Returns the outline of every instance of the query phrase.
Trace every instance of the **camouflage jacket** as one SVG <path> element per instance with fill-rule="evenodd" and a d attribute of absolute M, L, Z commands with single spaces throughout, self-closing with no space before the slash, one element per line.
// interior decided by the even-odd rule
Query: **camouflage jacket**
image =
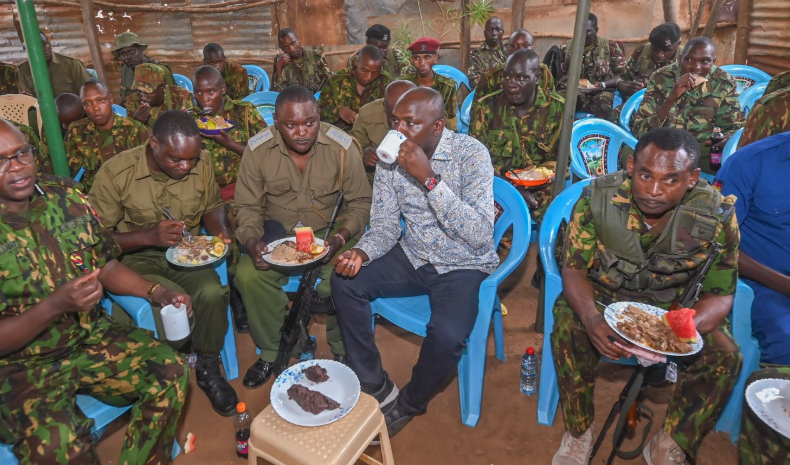
<path fill-rule="evenodd" d="M 482 74 L 492 68 L 500 64 L 504 64 L 507 58 L 507 52 L 505 44 L 497 47 L 493 48 L 484 43 L 480 48 L 472 51 L 470 55 L 470 63 L 467 74 L 473 89 L 475 87 Z"/>
<path fill-rule="evenodd" d="M 477 100 L 498 91 L 502 90 L 501 83 L 502 74 L 504 67 L 504 63 L 495 66 L 482 74 L 475 88 L 475 100 Z M 549 69 L 545 64 L 541 63 L 541 77 L 540 86 L 545 94 L 556 92 L 554 79 L 552 74 Z"/>
<path fill-rule="evenodd" d="M 0 95 L 9 94 L 19 94 L 19 83 L 17 67 L 11 64 L 5 63 L 0 63 Z"/>
<path fill-rule="evenodd" d="M 626 63 L 623 45 L 616 41 L 610 41 L 598 35 L 596 43 L 584 49 L 582 66 L 580 79 L 587 79 L 593 84 L 608 80 L 622 73 L 625 69 Z M 572 39 L 565 44 L 561 45 L 560 49 L 564 56 L 568 56 L 572 46 Z M 559 83 L 558 87 L 565 87 L 565 85 Z"/>
<path fill-rule="evenodd" d="M 226 59 L 223 76 L 226 87 L 226 95 L 233 100 L 241 100 L 250 94 L 248 72 L 243 66 L 235 62 Z"/>
<path fill-rule="evenodd" d="M 653 73 L 661 67 L 677 63 L 683 51 L 683 46 L 680 45 L 673 56 L 665 64 L 660 66 L 653 61 L 651 57 L 651 52 L 652 44 L 648 43 L 642 45 L 635 49 L 631 56 L 626 63 L 624 72 L 619 76 L 623 81 L 630 82 L 640 82 L 646 85 Z"/>
<path fill-rule="evenodd" d="M 397 79 L 401 74 L 414 72 L 415 70 L 409 61 L 410 53 L 406 51 L 390 46 L 387 50 L 384 63 L 383 70 L 390 74 L 393 79 Z M 347 60 L 347 68 L 352 69 L 356 66 L 361 49 L 353 53 Z"/>
<path fill-rule="evenodd" d="M 164 100 L 162 105 L 158 107 L 151 107 L 149 119 L 144 123 L 148 128 L 153 129 L 154 124 L 159 116 L 164 112 L 170 110 L 177 110 L 190 112 L 194 111 L 195 106 L 192 95 L 189 91 L 179 86 L 173 85 L 166 85 L 164 93 Z M 124 106 L 127 110 L 129 118 L 133 116 L 140 103 L 140 97 L 138 93 L 134 92 L 129 95 L 126 100 Z"/>
<path fill-rule="evenodd" d="M 362 95 L 358 94 L 356 78 L 352 69 L 342 69 L 329 78 L 322 88 L 319 103 L 322 121 L 329 123 L 346 131 L 350 131 L 352 126 L 340 118 L 339 109 L 344 106 L 357 113 L 363 105 L 383 97 L 385 88 L 391 81 L 390 75 L 384 71 L 372 82 L 365 87 Z"/>
<path fill-rule="evenodd" d="M 776 75 L 770 80 L 765 90 L 764 95 L 780 90 L 790 87 L 790 70 L 783 72 Z"/>
<path fill-rule="evenodd" d="M 96 174 L 103 162 L 109 159 L 118 153 L 144 144 L 149 137 L 148 129 L 141 122 L 128 118 L 114 115 L 113 126 L 110 131 L 104 132 L 99 130 L 91 120 L 86 118 L 71 124 L 68 131 L 66 146 L 69 168 L 72 177 L 76 176 L 81 168 L 85 168 L 84 176 L 80 181 L 84 188 L 84 192 L 89 192 Z"/>
<path fill-rule="evenodd" d="M 748 116 L 745 123 L 743 132 L 738 145 L 739 148 L 767 137 L 780 133 L 790 131 L 790 87 L 763 96 L 755 103 Z"/>
<path fill-rule="evenodd" d="M 21 214 L 13 213 L 0 203 L 0 319 L 21 315 L 49 296 L 59 287 L 83 274 L 74 262 L 81 263 L 90 270 L 100 268 L 119 255 L 120 249 L 93 213 L 85 198 L 76 188 L 76 184 L 69 179 L 44 176 L 39 179 L 38 188 L 30 201 L 29 211 Z M 0 366 L 50 363 L 64 357 L 90 335 L 104 310 L 97 303 L 90 312 L 65 313 L 57 317 L 32 341 L 24 348 L 0 358 Z"/>
<path fill-rule="evenodd" d="M 451 79 L 434 72 L 434 83 L 432 87 L 440 93 L 445 103 L 445 116 L 447 128 L 455 131 L 457 127 L 457 90 L 455 81 Z M 419 86 L 416 73 L 413 73 L 401 75 L 401 79 L 410 81 Z"/>
<path fill-rule="evenodd" d="M 130 89 L 134 81 L 134 69 L 130 68 L 123 64 L 120 69 L 120 92 L 121 102 L 125 102 L 128 96 L 137 93 Z M 144 54 L 143 63 L 149 63 L 163 66 L 168 71 L 168 75 L 164 78 L 167 85 L 176 85 L 170 67 L 147 55 Z"/>
<path fill-rule="evenodd" d="M 253 136 L 267 127 L 267 125 L 254 105 L 248 102 L 231 100 L 226 95 L 223 108 L 216 114 L 232 122 L 236 125 L 227 133 L 233 141 L 246 145 L 248 140 Z M 224 147 L 212 140 L 204 137 L 202 141 L 202 149 L 210 153 L 216 180 L 220 187 L 235 183 L 237 178 L 242 156 Z"/>
<path fill-rule="evenodd" d="M 575 206 L 565 236 L 563 265 L 577 270 L 591 270 L 596 266 L 594 258 L 595 252 L 603 245 L 597 232 L 592 210 L 592 188 L 588 186 Z M 719 222 L 714 235 L 714 240 L 722 245 L 721 251 L 702 282 L 702 291 L 719 295 L 734 295 L 738 277 L 737 266 L 739 239 L 739 232 L 737 220 L 734 211 L 726 222 Z M 641 212 L 633 201 L 630 178 L 626 175 L 624 181 L 610 201 L 613 206 L 628 213 L 628 220 L 623 226 L 623 232 L 632 231 L 638 235 L 643 253 L 647 255 L 660 238 L 655 225 L 652 231 L 647 227 Z M 623 291 L 613 292 L 595 283 L 596 298 L 606 303 L 622 300 L 633 300 L 651 304 L 667 309 L 672 304 L 653 299 L 652 295 L 646 292 L 642 294 L 631 291 Z M 692 254 L 695 259 L 707 257 L 707 247 L 703 247 Z M 722 205 L 734 205 L 736 200 L 733 195 L 721 199 Z M 683 288 L 679 286 L 676 290 L 676 298 L 680 296 Z M 674 209 L 664 215 L 672 215 Z M 686 200 L 685 196 L 680 205 Z"/>
<path fill-rule="evenodd" d="M 36 147 L 37 152 L 36 157 L 37 171 L 41 174 L 54 174 L 49 151 L 48 146 L 42 142 L 31 127 L 14 121 L 9 121 L 14 125 L 23 133 L 28 144 Z"/>
<path fill-rule="evenodd" d="M 280 79 L 273 83 L 275 91 L 279 91 L 291 85 L 301 85 L 308 88 L 313 92 L 318 92 L 323 84 L 332 74 L 323 55 L 321 50 L 316 48 L 303 47 L 303 56 L 297 60 L 292 60 L 290 63 L 283 67 Z M 277 56 L 274 57 L 275 69 L 276 69 Z M 277 76 L 274 72 L 272 76 Z"/>

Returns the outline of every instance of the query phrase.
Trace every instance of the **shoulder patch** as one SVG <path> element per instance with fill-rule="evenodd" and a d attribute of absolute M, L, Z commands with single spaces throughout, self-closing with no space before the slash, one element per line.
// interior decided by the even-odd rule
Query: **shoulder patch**
<path fill-rule="evenodd" d="M 332 126 L 327 130 L 326 135 L 331 139 L 336 142 L 340 145 L 347 150 L 351 144 L 352 140 L 351 136 L 344 131 L 336 127 Z"/>
<path fill-rule="evenodd" d="M 251 138 L 250 138 L 248 142 L 248 146 L 250 150 L 254 150 L 264 143 L 272 139 L 274 136 L 271 130 L 271 126 L 269 126 Z"/>

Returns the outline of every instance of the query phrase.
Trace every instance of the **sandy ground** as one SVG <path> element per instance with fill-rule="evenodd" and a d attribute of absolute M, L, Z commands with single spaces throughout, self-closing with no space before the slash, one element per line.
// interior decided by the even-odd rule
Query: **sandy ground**
<path fill-rule="evenodd" d="M 481 419 L 475 429 L 461 424 L 457 381 L 454 377 L 441 393 L 436 395 L 425 415 L 417 417 L 391 441 L 395 460 L 399 464 L 467 464 L 471 465 L 550 464 L 565 430 L 560 411 L 552 427 L 538 425 L 536 412 L 537 396 L 525 397 L 518 391 L 520 359 L 527 345 L 541 350 L 543 337 L 534 330 L 537 291 L 529 284 L 534 268 L 536 250 L 533 246 L 525 263 L 499 290 L 508 312 L 504 320 L 506 361 L 502 363 L 494 357 L 493 336 L 489 341 Z M 219 464 L 245 464 L 246 460 L 236 457 L 232 418 L 221 417 L 212 410 L 206 396 L 199 390 L 192 373 L 189 396 L 177 437 L 181 444 L 189 431 L 197 436 L 196 452 L 178 457 L 176 464 L 214 465 Z M 377 326 L 376 337 L 385 368 L 399 386 L 407 384 L 421 344 L 421 338 L 385 322 Z M 595 396 L 597 428 L 599 432 L 611 407 L 631 372 L 627 367 L 601 363 Z M 737 450 L 726 435 L 712 433 L 704 439 L 697 464 L 737 464 Z M 102 463 L 116 464 L 123 439 L 125 420 L 119 419 L 111 425 L 98 447 Z M 254 415 L 269 404 L 271 381 L 255 391 L 242 388 L 241 377 L 231 383 Z M 651 434 L 659 430 L 671 391 L 672 387 L 648 390 L 648 403 L 656 415 Z M 250 335 L 237 335 L 241 375 L 254 362 L 256 355 Z M 322 326 L 314 324 L 311 332 L 317 336 L 319 343 L 318 358 L 330 358 L 331 354 L 325 342 L 325 332 Z M 592 464 L 604 464 L 611 449 L 611 438 L 607 439 Z M 641 457 L 632 461 L 615 460 L 615 464 L 644 463 Z M 379 457 L 377 448 L 371 447 L 368 452 Z"/>

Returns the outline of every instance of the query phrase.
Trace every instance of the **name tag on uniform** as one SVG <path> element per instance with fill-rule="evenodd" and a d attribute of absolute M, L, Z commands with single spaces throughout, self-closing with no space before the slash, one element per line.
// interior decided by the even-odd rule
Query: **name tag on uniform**
<path fill-rule="evenodd" d="M 59 232 L 63 233 L 64 232 L 82 226 L 89 224 L 91 221 L 91 215 L 84 215 L 84 216 L 76 218 L 65 223 L 59 226 L 58 227 Z"/>
<path fill-rule="evenodd" d="M 250 150 L 254 150 L 264 143 L 272 139 L 273 138 L 273 134 L 270 127 L 268 127 L 251 138 L 250 138 L 248 142 L 248 146 Z"/>

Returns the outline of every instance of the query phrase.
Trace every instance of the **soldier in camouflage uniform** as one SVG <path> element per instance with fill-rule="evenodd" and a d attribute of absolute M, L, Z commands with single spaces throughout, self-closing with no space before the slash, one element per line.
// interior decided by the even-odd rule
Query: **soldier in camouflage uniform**
<path fill-rule="evenodd" d="M 18 94 L 19 92 L 18 68 L 12 64 L 0 62 L 0 95 L 9 94 Z"/>
<path fill-rule="evenodd" d="M 235 62 L 226 59 L 223 48 L 219 44 L 213 43 L 208 43 L 203 50 L 203 61 L 205 65 L 210 65 L 216 68 L 221 74 L 224 80 L 226 87 L 226 95 L 233 100 L 241 100 L 250 94 L 250 84 L 247 70 L 241 65 Z"/>
<path fill-rule="evenodd" d="M 739 445 L 740 461 L 741 465 L 784 465 L 790 462 L 790 440 L 770 427 L 753 412 L 748 403 L 744 401 L 743 405 L 742 424 Z M 746 387 L 756 381 L 763 379 L 773 379 L 790 380 L 790 367 L 784 366 L 769 365 L 751 374 L 746 383 Z M 776 403 L 771 403 L 770 406 L 779 407 Z"/>
<path fill-rule="evenodd" d="M 738 148 L 779 133 L 790 131 L 790 86 L 764 95 L 754 105 L 749 113 L 744 126 L 744 130 L 738 144 Z"/>
<path fill-rule="evenodd" d="M 366 31 L 366 45 L 373 45 L 381 49 L 385 55 L 383 68 L 392 78 L 396 78 L 404 73 L 414 72 L 414 70 L 410 63 L 409 54 L 405 51 L 390 45 L 391 35 L 390 29 L 385 26 L 379 24 L 375 24 Z M 347 65 L 347 69 L 353 69 L 357 63 L 361 49 L 355 52 L 348 58 Z"/>
<path fill-rule="evenodd" d="M 336 126 L 346 131 L 350 131 L 361 107 L 369 102 L 383 97 L 385 88 L 391 81 L 391 76 L 382 69 L 384 62 L 384 54 L 378 47 L 371 45 L 366 45 L 361 51 L 357 66 L 351 69 L 343 69 L 329 78 L 322 88 L 319 103 L 321 114 L 321 120 Z"/>
<path fill-rule="evenodd" d="M 128 96 L 135 94 L 135 91 L 131 89 L 135 76 L 135 69 L 138 65 L 146 63 L 158 65 L 162 66 L 166 72 L 164 80 L 167 85 L 175 85 L 175 81 L 171 70 L 168 66 L 149 56 L 143 53 L 147 48 L 146 44 L 141 43 L 137 34 L 127 31 L 116 36 L 116 45 L 112 52 L 113 57 L 123 63 L 120 69 L 120 96 L 122 104 L 125 102 Z"/>
<path fill-rule="evenodd" d="M 597 88 L 579 91 L 577 102 L 577 111 L 583 111 L 594 114 L 598 118 L 608 119 L 611 115 L 614 89 L 620 74 L 624 71 L 626 63 L 623 45 L 616 41 L 610 41 L 598 35 L 598 21 L 596 16 L 590 13 L 586 32 L 580 79 L 586 79 Z M 558 90 L 567 88 L 567 72 L 569 68 L 572 40 L 561 46 L 560 50 L 566 58 L 561 67 L 562 74 L 557 83 Z"/>
<path fill-rule="evenodd" d="M 715 424 L 733 388 L 742 364 L 741 352 L 723 324 L 732 305 L 737 279 L 739 233 L 733 196 L 724 197 L 698 175 L 699 146 L 688 132 L 673 128 L 661 128 L 642 138 L 627 163 L 627 171 L 596 178 L 577 202 L 567 229 L 563 256 L 563 292 L 554 305 L 554 326 L 551 339 L 564 418 L 567 430 L 553 465 L 586 464 L 594 441 L 594 373 L 600 354 L 614 359 L 631 354 L 627 349 L 630 345 L 608 326 L 596 301 L 606 305 L 618 301 L 635 301 L 669 309 L 707 257 L 710 244 L 715 241 L 723 246 L 703 281 L 701 299 L 695 303 L 697 329 L 704 340 L 704 347 L 697 355 L 682 358 L 689 365 L 679 370 L 677 384 L 671 397 L 662 429 L 643 450 L 653 464 L 684 463 L 686 455 L 695 460 L 701 439 Z"/>
<path fill-rule="evenodd" d="M 114 323 L 98 304 L 104 290 L 119 294 L 148 298 L 162 305 L 181 302 L 191 307 L 189 297 L 166 289 L 140 277 L 115 260 L 120 250 L 110 234 L 105 230 L 72 180 L 44 176 L 37 180 L 35 161 L 22 134 L 6 122 L 0 119 L 0 316 L 0 442 L 13 445 L 13 452 L 22 464 L 99 464 L 89 433 L 93 423 L 76 407 L 75 396 L 82 393 L 114 406 L 134 404 L 118 464 L 169 463 L 178 420 L 187 394 L 188 368 L 178 353 L 154 340 L 147 331 Z"/>
<path fill-rule="evenodd" d="M 280 91 L 291 85 L 302 85 L 315 93 L 319 91 L 324 83 L 332 74 L 320 49 L 314 48 L 305 48 L 301 46 L 297 34 L 290 28 L 282 28 L 278 34 L 278 41 L 281 52 L 274 59 L 273 90 Z"/>
<path fill-rule="evenodd" d="M 421 37 L 411 44 L 408 49 L 412 53 L 411 62 L 416 72 L 402 75 L 402 79 L 408 80 L 421 87 L 430 87 L 439 92 L 445 102 L 445 114 L 446 128 L 455 131 L 457 127 L 457 89 L 455 81 L 435 73 L 432 68 L 438 61 L 438 50 L 440 43 L 437 39 L 430 37 Z"/>
<path fill-rule="evenodd" d="M 701 35 L 690 40 L 685 48 L 680 62 L 663 68 L 654 73 L 647 86 L 644 98 L 633 119 L 633 134 L 638 138 L 659 127 L 673 127 L 687 130 L 695 136 L 700 144 L 702 152 L 700 167 L 704 173 L 713 173 L 710 163 L 710 137 L 715 127 L 719 127 L 726 138 L 716 145 L 722 148 L 731 135 L 744 124 L 744 117 L 739 104 L 735 80 L 726 72 L 715 66 L 716 52 L 715 44 L 708 38 Z M 698 86 L 694 80 L 698 77 L 707 79 Z"/>
<path fill-rule="evenodd" d="M 131 117 L 152 129 L 159 115 L 169 110 L 194 111 L 193 97 L 189 91 L 179 86 L 173 85 L 167 85 L 165 79 L 167 72 L 165 68 L 159 65 L 145 63 L 137 66 L 135 70 L 135 79 L 131 87 L 134 92 L 127 97 L 124 105 Z"/>
<path fill-rule="evenodd" d="M 472 51 L 470 55 L 470 65 L 467 73 L 472 88 L 475 88 L 481 75 L 488 70 L 498 65 L 504 64 L 508 55 L 506 47 L 503 43 L 502 39 L 504 32 L 504 27 L 501 19 L 497 17 L 491 17 L 486 21 L 484 32 L 485 42 L 480 48 Z"/>
<path fill-rule="evenodd" d="M 8 121 L 21 131 L 28 143 L 36 148 L 36 163 L 39 174 L 55 174 L 52 167 L 50 154 L 47 145 L 42 143 L 33 129 L 29 126 L 12 121 Z"/>
<path fill-rule="evenodd" d="M 558 151 L 558 140 L 561 128 L 564 99 L 555 92 L 546 94 L 540 86 L 540 59 L 532 50 L 520 50 L 510 55 L 503 71 L 501 89 L 474 102 L 468 135 L 480 140 L 488 149 L 496 172 L 504 176 L 508 170 L 544 166 L 548 164 L 555 168 Z M 551 201 L 551 185 L 544 185 L 532 194 L 540 203 L 538 210 L 532 212 L 534 219 L 540 219 Z"/>
<path fill-rule="evenodd" d="M 85 193 L 89 192 L 95 176 L 103 162 L 120 152 L 145 144 L 149 136 L 147 128 L 141 123 L 135 120 L 115 115 L 112 110 L 112 96 L 107 88 L 101 83 L 92 81 L 83 85 L 80 95 L 87 117 L 74 123 L 69 126 L 66 144 L 66 151 L 71 177 L 75 176 L 84 167 L 84 175 L 80 181 L 84 188 Z"/>

